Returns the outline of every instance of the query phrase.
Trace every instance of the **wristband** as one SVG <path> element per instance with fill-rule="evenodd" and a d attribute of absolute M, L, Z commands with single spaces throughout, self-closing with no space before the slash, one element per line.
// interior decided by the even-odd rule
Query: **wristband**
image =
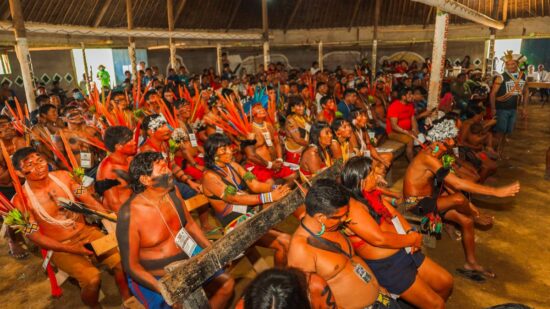
<path fill-rule="evenodd" d="M 273 201 L 271 192 L 267 193 L 263 193 L 259 195 L 260 197 L 260 203 L 263 204 L 274 202 Z"/>
<path fill-rule="evenodd" d="M 272 161 L 268 161 L 267 168 L 267 169 L 271 169 L 273 165 L 273 162 Z"/>
<path fill-rule="evenodd" d="M 274 161 L 281 162 L 283 162 L 283 159 L 282 158 L 278 158 Z"/>
<path fill-rule="evenodd" d="M 396 198 L 392 198 L 391 203 L 392 206 L 397 206 L 396 203 Z"/>

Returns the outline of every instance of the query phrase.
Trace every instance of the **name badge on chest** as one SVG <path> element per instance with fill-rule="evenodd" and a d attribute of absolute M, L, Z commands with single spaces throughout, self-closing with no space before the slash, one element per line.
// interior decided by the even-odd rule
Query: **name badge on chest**
<path fill-rule="evenodd" d="M 244 205 L 233 205 L 232 210 L 232 211 L 237 213 L 246 214 L 248 209 L 248 206 Z"/>
<path fill-rule="evenodd" d="M 310 132 L 311 128 L 311 124 L 307 123 L 305 125 L 305 131 Z"/>
<path fill-rule="evenodd" d="M 192 147 L 197 147 L 198 145 L 196 135 L 194 133 L 190 133 L 189 135 L 189 139 Z"/>
<path fill-rule="evenodd" d="M 371 280 L 371 276 L 367 271 L 361 264 L 357 263 L 353 263 L 354 265 L 354 273 L 361 279 L 366 283 L 369 283 Z"/>
<path fill-rule="evenodd" d="M 273 143 L 271 139 L 271 134 L 268 132 L 262 132 L 262 134 L 265 140 L 267 146 L 271 147 L 272 145 L 273 147 Z"/>
<path fill-rule="evenodd" d="M 92 158 L 91 153 L 87 152 L 80 152 L 80 167 L 85 168 L 91 168 L 92 166 Z"/>
<path fill-rule="evenodd" d="M 175 238 L 175 241 L 176 245 L 190 257 L 196 255 L 202 251 L 202 249 L 194 240 L 184 227 L 182 227 L 178 233 Z"/>

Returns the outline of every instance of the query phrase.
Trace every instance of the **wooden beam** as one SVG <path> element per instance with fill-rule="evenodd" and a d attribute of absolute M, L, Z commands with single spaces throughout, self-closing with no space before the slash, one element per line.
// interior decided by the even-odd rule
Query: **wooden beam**
<path fill-rule="evenodd" d="M 426 19 L 424 23 L 423 28 L 426 28 L 431 18 L 432 12 L 433 14 L 434 7 L 430 6 L 429 12 L 428 13 L 426 17 Z"/>
<path fill-rule="evenodd" d="M 436 7 L 444 11 L 458 16 L 463 18 L 483 25 L 494 29 L 501 30 L 505 27 L 503 23 L 470 8 L 462 4 L 452 0 L 410 0 L 417 2 Z"/>
<path fill-rule="evenodd" d="M 374 85 L 375 75 L 376 77 L 377 63 L 377 58 L 378 36 L 378 31 L 379 21 L 381 6 L 381 0 L 376 0 L 375 5 L 373 20 L 374 20 L 373 31 L 373 39 L 371 67 L 372 72 L 371 81 L 371 85 Z"/>
<path fill-rule="evenodd" d="M 98 27 L 101 23 L 109 7 L 112 2 L 112 0 L 105 0 L 105 1 L 98 14 L 95 20 L 93 25 L 94 27 Z"/>
<path fill-rule="evenodd" d="M 352 17 L 351 17 L 348 29 L 348 31 L 350 31 L 354 24 L 358 14 L 360 3 L 361 5 L 361 0 L 356 0 L 355 4 L 353 8 Z"/>
<path fill-rule="evenodd" d="M 299 189 L 295 189 L 291 194 L 261 211 L 248 220 L 239 225 L 235 229 L 218 240 L 199 254 L 189 259 L 172 263 L 165 268 L 167 274 L 159 280 L 161 294 L 169 305 L 187 298 L 215 273 L 237 257 L 264 235 L 267 231 L 293 213 L 297 207 L 304 203 L 304 198 Z M 337 163 L 314 178 L 313 182 L 323 178 L 336 179 L 341 172 L 341 163 Z"/>
<path fill-rule="evenodd" d="M 285 25 L 284 30 L 283 28 L 285 34 L 288 29 L 288 28 L 293 21 L 303 1 L 304 0 L 297 0 L 295 5 L 290 15 L 288 20 Z"/>
<path fill-rule="evenodd" d="M 504 0 L 503 3 L 502 19 L 503 23 L 507 23 L 508 15 L 508 10 L 509 2 L 508 0 Z M 544 4 L 544 1 L 543 2 Z"/>
<path fill-rule="evenodd" d="M 267 0 L 261 0 L 262 18 L 262 28 L 263 50 L 263 58 L 264 70 L 267 71 L 269 63 L 270 63 L 270 57 L 269 34 L 268 10 Z"/>
<path fill-rule="evenodd" d="M 180 2 L 176 9 L 176 12 L 174 16 L 174 27 L 177 23 L 182 14 L 187 1 L 188 0 L 180 0 Z"/>
<path fill-rule="evenodd" d="M 137 79 L 138 74 L 137 69 L 137 63 L 135 47 L 135 41 L 134 37 L 130 36 L 128 38 L 128 53 L 130 61 L 132 74 L 133 78 Z M 133 0 L 126 0 L 127 27 L 129 31 L 134 28 L 133 16 Z"/>
<path fill-rule="evenodd" d="M 230 18 L 226 27 L 226 32 L 228 32 L 231 27 L 236 16 L 239 8 L 241 4 L 242 0 L 237 0 L 236 4 L 231 14 Z"/>
<path fill-rule="evenodd" d="M 172 35 L 173 34 L 174 26 L 174 0 L 166 0 L 167 8 L 167 17 L 169 33 L 170 35 L 169 40 L 169 44 L 170 58 L 169 56 L 170 63 L 170 67 L 175 70 L 177 70 L 176 65 L 177 65 L 176 58 L 176 48 L 174 39 Z"/>

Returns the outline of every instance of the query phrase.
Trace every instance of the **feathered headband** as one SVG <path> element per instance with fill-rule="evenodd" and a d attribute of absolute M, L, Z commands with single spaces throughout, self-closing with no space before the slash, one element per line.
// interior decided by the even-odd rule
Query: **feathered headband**
<path fill-rule="evenodd" d="M 514 54 L 512 50 L 508 50 L 508 52 L 507 50 L 502 58 L 501 56 L 501 60 L 504 62 L 513 61 L 511 60 L 518 62 L 516 63 L 520 64 L 527 61 L 527 59 L 524 55 L 520 54 Z"/>
<path fill-rule="evenodd" d="M 267 94 L 266 88 L 257 87 L 255 91 L 253 96 L 249 98 L 249 100 L 245 103 L 243 105 L 244 113 L 249 114 L 253 106 L 259 103 L 265 108 L 268 109 L 269 97 Z"/>
<path fill-rule="evenodd" d="M 457 130 L 454 120 L 448 119 L 440 122 L 436 124 L 428 131 L 427 135 L 427 139 L 432 142 L 437 142 L 442 141 L 449 138 L 455 138 L 458 134 L 458 128 Z"/>

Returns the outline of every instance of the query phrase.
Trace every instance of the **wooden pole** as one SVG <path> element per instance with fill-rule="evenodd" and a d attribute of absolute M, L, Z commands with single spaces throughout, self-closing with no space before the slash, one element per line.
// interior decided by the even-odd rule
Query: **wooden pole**
<path fill-rule="evenodd" d="M 318 46 L 318 56 L 319 70 L 322 72 L 324 70 L 323 53 L 323 42 L 321 41 L 319 41 Z"/>
<path fill-rule="evenodd" d="M 441 10 L 449 13 L 463 18 L 498 30 L 502 30 L 505 24 L 497 20 L 470 8 L 456 1 L 450 0 L 410 0 L 412 1 L 422 3 L 427 5 L 436 7 Z M 485 1 L 479 1 L 480 3 Z"/>
<path fill-rule="evenodd" d="M 20 0 L 9 0 L 10 11 L 11 13 L 15 37 L 16 41 L 15 50 L 21 70 L 27 104 L 29 111 L 33 111 L 37 108 L 34 90 L 35 89 L 34 78 L 32 67 L 32 63 L 27 40 L 23 14 Z"/>
<path fill-rule="evenodd" d="M 374 15 L 373 38 L 371 68 L 371 84 L 373 84 L 376 76 L 377 66 L 377 57 L 378 35 L 378 30 L 379 18 L 381 7 L 381 0 L 376 0 L 375 7 Z"/>
<path fill-rule="evenodd" d="M 221 77 L 223 68 L 222 57 L 222 49 L 221 44 L 218 43 L 216 47 L 216 61 L 217 67 L 216 65 L 217 70 L 217 74 Z"/>
<path fill-rule="evenodd" d="M 135 46 L 135 40 L 133 36 L 129 36 L 128 39 L 129 44 L 128 47 L 128 53 L 131 65 L 131 69 L 133 78 L 137 80 L 138 76 L 137 69 L 137 64 Z M 133 28 L 133 19 L 132 0 L 126 0 L 126 6 L 128 30 L 132 30 Z"/>
<path fill-rule="evenodd" d="M 446 53 L 449 18 L 449 14 L 438 9 L 436 15 L 433 46 L 432 57 L 432 62 L 428 95 L 428 109 L 437 108 L 439 104 L 442 81 L 444 76 Z"/>
<path fill-rule="evenodd" d="M 496 29 L 492 28 L 490 29 L 489 48 L 489 54 L 488 58 L 487 67 L 488 74 L 492 75 L 494 70 L 495 45 L 496 35 Z M 492 1 L 494 2 L 492 14 L 493 18 L 498 18 L 498 5 L 499 1 L 497 0 Z"/>
<path fill-rule="evenodd" d="M 269 63 L 270 63 L 270 55 L 269 36 L 268 19 L 268 15 L 267 0 L 262 0 L 261 5 L 262 3 L 262 26 L 263 30 L 262 34 L 263 44 L 263 58 L 264 70 L 267 71 Z"/>
<path fill-rule="evenodd" d="M 300 190 L 296 189 L 284 199 L 274 203 L 238 226 L 232 231 L 225 235 L 203 251 L 198 255 L 186 260 L 176 262 L 169 265 L 165 268 L 167 273 L 159 280 L 161 292 L 165 300 L 169 304 L 188 299 L 203 283 L 215 273 L 229 263 L 252 245 L 270 229 L 294 212 L 296 208 L 304 203 L 304 198 Z M 342 167 L 341 163 L 337 163 L 315 177 L 313 182 L 323 178 L 335 179 L 340 175 Z"/>
<path fill-rule="evenodd" d="M 176 70 L 177 63 L 176 56 L 176 48 L 175 41 L 172 35 L 174 30 L 174 12 L 173 1 L 175 0 L 167 0 L 167 4 L 168 26 L 170 35 L 169 39 L 170 61 L 170 67 Z"/>
<path fill-rule="evenodd" d="M 85 45 L 82 41 L 81 44 L 81 49 L 83 58 L 84 70 L 85 79 L 86 85 L 86 90 L 89 95 L 91 93 L 91 89 L 90 84 L 91 77 L 88 72 L 88 66 L 85 49 Z"/>

